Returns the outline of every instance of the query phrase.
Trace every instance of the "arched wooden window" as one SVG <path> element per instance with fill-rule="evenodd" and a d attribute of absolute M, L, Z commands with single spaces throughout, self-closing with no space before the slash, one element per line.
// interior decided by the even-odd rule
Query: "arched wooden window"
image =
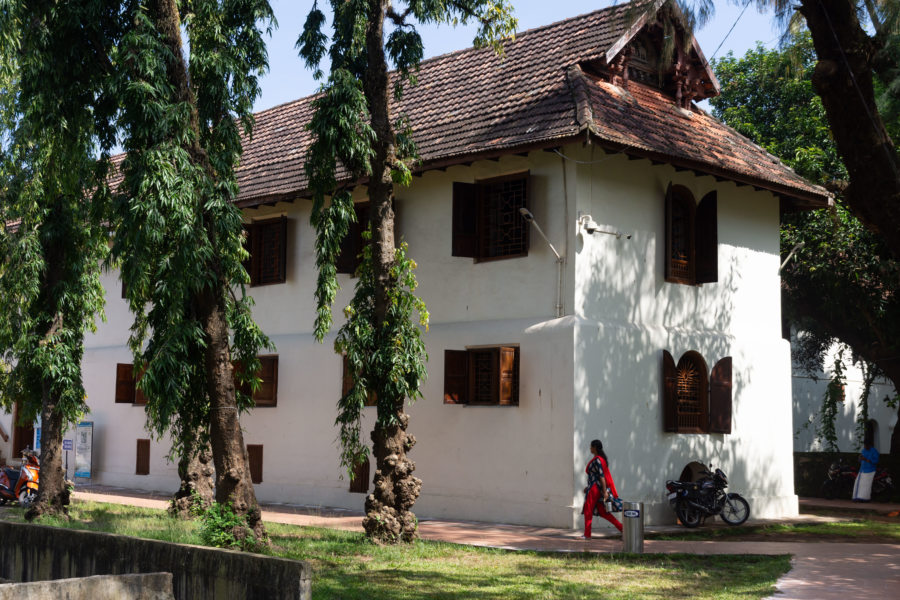
<path fill-rule="evenodd" d="M 670 184 L 667 190 L 665 205 L 665 250 L 664 273 L 666 281 L 691 285 L 718 281 L 717 259 L 717 195 L 715 191 L 706 194 L 698 207 L 690 191 L 683 186 Z"/>
<path fill-rule="evenodd" d="M 706 364 L 702 357 L 697 352 L 687 352 L 679 361 L 676 367 L 676 387 L 675 392 L 676 414 L 679 432 L 705 432 L 708 427 L 708 405 L 707 401 L 708 389 Z"/>
<path fill-rule="evenodd" d="M 689 351 L 682 356 L 677 365 L 669 352 L 663 350 L 663 382 L 662 399 L 664 431 L 680 433 L 731 433 L 732 421 L 732 379 L 731 357 L 726 357 L 718 361 L 709 375 L 706 362 L 700 354 L 694 351 Z"/>

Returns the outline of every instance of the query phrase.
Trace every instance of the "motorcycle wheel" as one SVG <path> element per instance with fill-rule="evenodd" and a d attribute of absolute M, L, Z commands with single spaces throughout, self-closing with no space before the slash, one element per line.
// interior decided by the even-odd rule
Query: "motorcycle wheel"
<path fill-rule="evenodd" d="M 829 479 L 824 482 L 821 489 L 822 497 L 829 500 L 834 499 L 837 495 L 837 483 L 833 480 Z"/>
<path fill-rule="evenodd" d="M 676 508 L 676 515 L 682 524 L 683 525 L 688 528 L 695 528 L 699 526 L 702 521 L 702 514 L 698 509 L 688 506 L 684 503 L 680 503 Z"/>
<path fill-rule="evenodd" d="M 24 488 L 20 493 L 18 497 L 19 503 L 22 507 L 26 509 L 30 508 L 36 499 L 37 495 L 33 489 L 29 488 Z"/>
<path fill-rule="evenodd" d="M 720 515 L 724 522 L 730 525 L 735 526 L 743 524 L 748 519 L 750 512 L 749 503 L 742 497 L 738 494 L 730 493 L 727 495 Z"/>

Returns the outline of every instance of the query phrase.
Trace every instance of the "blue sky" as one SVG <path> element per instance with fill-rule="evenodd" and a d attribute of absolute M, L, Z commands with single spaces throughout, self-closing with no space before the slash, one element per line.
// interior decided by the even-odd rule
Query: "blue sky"
<path fill-rule="evenodd" d="M 262 95 L 256 102 L 254 109 L 260 111 L 314 93 L 318 86 L 298 56 L 294 45 L 306 16 L 313 4 L 312 0 L 271 0 L 279 26 L 268 43 L 270 71 L 261 81 Z M 738 56 L 753 47 L 758 39 L 770 48 L 778 42 L 778 31 L 770 14 L 760 15 L 754 6 L 748 7 L 726 40 L 726 35 L 735 23 L 742 10 L 740 6 L 723 1 L 716 3 L 716 11 L 711 21 L 695 34 L 707 58 L 711 59 L 717 47 L 725 40 L 716 57 L 725 56 L 730 49 Z M 519 30 L 522 31 L 602 8 L 613 4 L 612 0 L 512 0 L 519 20 Z M 419 28 L 424 41 L 426 58 L 465 48 L 471 45 L 475 27 L 428 27 Z M 327 0 L 320 0 L 320 6 L 327 7 Z M 330 33 L 330 22 L 325 29 Z"/>

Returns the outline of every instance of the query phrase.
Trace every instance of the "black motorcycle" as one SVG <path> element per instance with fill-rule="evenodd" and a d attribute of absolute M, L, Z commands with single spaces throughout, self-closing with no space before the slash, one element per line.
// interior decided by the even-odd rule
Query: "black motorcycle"
<path fill-rule="evenodd" d="M 670 480 L 666 482 L 667 497 L 679 520 L 685 527 L 694 528 L 700 525 L 707 517 L 719 515 L 729 525 L 741 525 L 748 519 L 750 511 L 749 503 L 737 493 L 726 493 L 727 479 L 723 471 L 717 468 L 714 472 L 705 471 L 699 480 L 691 482 Z"/>

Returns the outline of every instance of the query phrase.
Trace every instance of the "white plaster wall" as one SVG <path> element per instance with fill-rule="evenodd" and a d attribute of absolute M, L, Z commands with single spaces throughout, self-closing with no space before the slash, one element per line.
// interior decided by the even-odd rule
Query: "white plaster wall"
<path fill-rule="evenodd" d="M 574 498 L 580 498 L 589 441 L 597 436 L 604 441 L 622 498 L 645 502 L 650 522 L 675 520 L 664 499 L 664 480 L 678 478 L 686 463 L 696 460 L 722 468 L 728 474 L 731 489 L 748 497 L 754 517 L 797 514 L 797 501 L 793 489 L 789 347 L 780 337 L 778 201 L 770 194 L 672 169 L 587 148 L 576 155 L 588 164 L 579 167 L 577 209 L 589 214 L 604 228 L 633 234 L 631 240 L 596 234 L 576 237 L 575 310 L 581 321 L 576 333 L 575 470 Z M 733 434 L 663 434 L 660 399 L 661 351 L 666 348 L 676 360 L 691 349 L 702 353 L 710 370 L 724 356 L 733 356 Z M 689 188 L 698 202 L 709 190 L 718 190 L 719 279 L 716 283 L 694 286 L 666 283 L 663 278 L 664 198 L 669 181 Z"/>
<path fill-rule="evenodd" d="M 11 458 L 11 452 L 13 440 L 13 418 L 11 413 L 7 413 L 0 409 L 0 428 L 6 435 L 8 439 L 6 442 L 0 435 L 0 465 L 4 462 L 8 463 Z"/>
<path fill-rule="evenodd" d="M 573 407 L 573 321 L 554 318 L 557 298 L 557 262 L 543 240 L 532 232 L 530 256 L 476 264 L 471 259 L 451 257 L 452 183 L 529 170 L 532 176 L 531 207 L 541 226 L 561 252 L 565 251 L 566 206 L 560 156 L 535 151 L 527 157 L 511 157 L 426 174 L 397 195 L 398 230 L 418 264 L 419 290 L 431 314 L 431 328 L 424 336 L 430 358 L 422 398 L 410 407 L 410 431 L 419 441 L 410 454 L 425 485 L 415 509 L 418 515 L 566 526 L 571 522 Z M 342 374 L 341 358 L 333 353 L 333 335 L 320 345 L 311 336 L 315 305 L 314 231 L 309 227 L 309 201 L 302 200 L 245 212 L 246 219 L 262 219 L 285 213 L 289 217 L 287 283 L 252 288 L 257 322 L 270 335 L 279 355 L 278 406 L 257 408 L 241 418 L 246 444 L 264 444 L 263 482 L 256 487 L 258 500 L 362 509 L 365 496 L 348 492 L 349 481 L 341 479 L 334 421 Z M 150 476 L 134 476 L 136 438 L 145 438 L 142 408 L 114 404 L 115 362 L 132 362 L 126 344 L 130 320 L 115 272 L 104 279 L 109 293 L 108 319 L 88 341 L 84 368 L 92 419 L 95 423 L 95 482 L 171 492 L 178 487 L 176 466 L 166 462 L 168 441 L 152 442 Z M 443 404 L 443 350 L 517 343 L 521 350 L 520 403 L 518 407 L 456 406 Z M 342 289 L 335 305 L 335 331 L 342 321 L 341 310 L 352 295 L 355 279 L 339 274 Z M 374 422 L 374 408 L 366 408 L 365 432 Z M 571 311 L 572 287 L 568 276 L 564 298 Z M 358 200 L 365 200 L 363 188 L 355 191 Z"/>
<path fill-rule="evenodd" d="M 793 369 L 793 381 L 794 450 L 798 452 L 816 452 L 825 450 L 825 443 L 815 434 L 819 424 L 818 418 L 828 383 L 833 375 L 833 364 L 836 348 L 833 348 L 825 362 L 826 370 L 812 376 L 795 365 Z M 844 358 L 844 371 L 846 379 L 845 400 L 842 404 L 836 422 L 839 451 L 852 452 L 860 448 L 856 433 L 856 421 L 863 390 L 863 373 L 849 358 Z M 897 409 L 888 407 L 884 399 L 894 399 L 896 391 L 888 380 L 878 379 L 872 386 L 869 397 L 869 418 L 877 421 L 876 448 L 886 454 L 890 448 L 890 439 L 897 422 Z"/>

